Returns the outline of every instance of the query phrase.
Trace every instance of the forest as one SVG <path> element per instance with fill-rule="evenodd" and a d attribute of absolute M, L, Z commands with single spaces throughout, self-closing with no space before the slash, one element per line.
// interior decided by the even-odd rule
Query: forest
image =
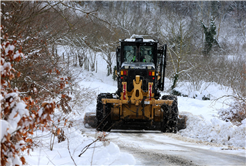
<path fill-rule="evenodd" d="M 76 107 L 82 107 L 92 98 L 88 89 L 82 89 L 78 87 L 78 73 L 83 70 L 97 72 L 98 68 L 97 59 L 101 57 L 107 65 L 107 76 L 114 75 L 115 51 L 120 39 L 129 38 L 134 35 L 140 35 L 147 39 L 157 39 L 162 44 L 167 44 L 167 61 L 166 77 L 173 81 L 167 91 L 176 95 L 187 95 L 175 90 L 179 82 L 183 81 L 191 82 L 189 89 L 198 90 L 204 82 L 213 82 L 233 89 L 233 95 L 228 97 L 235 99 L 235 108 L 242 110 L 239 115 L 246 117 L 246 21 L 246 1 L 1 1 L 1 93 L 0 97 L 1 103 L 1 165 L 5 165 L 10 162 L 21 165 L 26 163 L 23 152 L 28 151 L 38 144 L 32 136 L 36 130 L 49 130 L 51 134 L 50 150 L 56 136 L 63 140 L 63 128 L 75 125 L 68 119 L 68 115 Z M 60 48 L 64 48 L 65 52 L 59 53 Z M 55 108 L 61 111 L 55 113 Z"/>

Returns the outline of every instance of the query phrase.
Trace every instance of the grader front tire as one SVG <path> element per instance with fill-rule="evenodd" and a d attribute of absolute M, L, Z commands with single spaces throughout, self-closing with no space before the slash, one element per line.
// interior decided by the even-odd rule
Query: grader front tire
<path fill-rule="evenodd" d="M 173 102 L 171 106 L 167 105 L 168 104 L 163 104 L 161 107 L 161 108 L 163 112 L 163 121 L 161 126 L 161 130 L 162 132 L 175 133 L 178 131 L 178 111 L 177 102 L 177 98 L 176 96 L 168 95 L 164 95 L 163 97 L 162 95 L 162 100 L 173 100 Z"/>
<path fill-rule="evenodd" d="M 111 117 L 111 109 L 112 105 L 108 103 L 104 106 L 102 102 L 102 99 L 105 98 L 112 98 L 112 94 L 108 93 L 102 93 L 98 95 L 97 100 L 97 107 L 96 111 L 97 123 L 97 130 L 100 131 L 110 131 L 111 129 L 112 124 Z M 105 111 L 104 113 L 104 109 L 105 107 Z"/>

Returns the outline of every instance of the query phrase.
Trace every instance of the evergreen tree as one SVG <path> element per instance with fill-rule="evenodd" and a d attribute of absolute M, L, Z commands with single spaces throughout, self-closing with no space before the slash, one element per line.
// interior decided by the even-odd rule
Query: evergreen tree
<path fill-rule="evenodd" d="M 202 21 L 202 26 L 204 31 L 205 37 L 205 45 L 204 52 L 205 56 L 209 55 L 210 50 L 211 51 L 213 44 L 219 45 L 216 39 L 215 40 L 216 32 L 216 27 L 215 23 L 213 19 L 211 19 L 210 23 L 210 27 L 208 28 Z"/>

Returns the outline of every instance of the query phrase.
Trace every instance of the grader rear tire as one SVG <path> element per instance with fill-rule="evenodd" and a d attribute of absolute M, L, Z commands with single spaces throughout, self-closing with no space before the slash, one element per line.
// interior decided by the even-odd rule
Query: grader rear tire
<path fill-rule="evenodd" d="M 162 100 L 173 100 L 173 102 L 171 106 L 167 105 L 168 104 L 163 104 L 161 107 L 161 108 L 163 112 L 163 121 L 161 127 L 161 131 L 163 132 L 176 133 L 178 130 L 178 111 L 177 102 L 177 98 L 176 96 L 168 95 L 164 95 L 163 97 L 162 95 Z"/>
<path fill-rule="evenodd" d="M 100 131 L 110 131 L 111 129 L 112 124 L 111 115 L 111 110 L 112 104 L 107 103 L 106 105 L 105 103 L 105 111 L 104 113 L 103 107 L 104 107 L 102 102 L 102 98 L 113 98 L 112 95 L 113 94 L 107 93 L 102 93 L 98 95 L 97 100 L 96 116 L 97 120 L 97 130 Z"/>

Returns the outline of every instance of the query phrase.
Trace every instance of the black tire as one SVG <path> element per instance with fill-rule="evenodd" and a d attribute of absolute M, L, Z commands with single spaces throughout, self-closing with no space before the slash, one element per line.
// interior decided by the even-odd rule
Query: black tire
<path fill-rule="evenodd" d="M 163 112 L 163 121 L 161 127 L 161 131 L 163 132 L 176 133 L 178 130 L 178 113 L 179 115 L 178 108 L 177 97 L 172 95 L 164 95 L 163 97 L 162 95 L 162 100 L 173 100 L 173 102 L 171 106 L 167 105 L 168 104 L 163 104 L 161 107 L 161 108 Z"/>
<path fill-rule="evenodd" d="M 112 95 L 113 94 L 107 93 L 102 93 L 98 95 L 97 100 L 96 114 L 97 122 L 97 128 L 95 128 L 99 131 L 110 131 L 111 129 L 112 124 L 111 115 L 111 110 L 112 104 L 107 103 L 105 106 L 105 111 L 104 113 L 103 107 L 102 98 L 113 98 Z"/>

